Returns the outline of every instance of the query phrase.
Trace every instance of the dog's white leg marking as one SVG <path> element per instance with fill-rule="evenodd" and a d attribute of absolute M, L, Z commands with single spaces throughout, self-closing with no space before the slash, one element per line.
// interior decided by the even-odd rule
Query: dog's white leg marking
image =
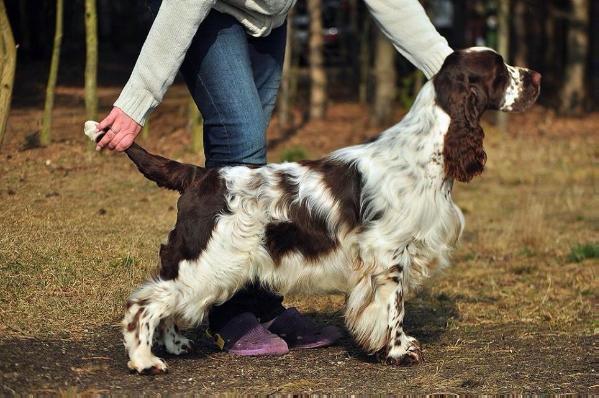
<path fill-rule="evenodd" d="M 151 350 L 155 331 L 162 319 L 169 317 L 173 314 L 178 294 L 171 281 L 150 281 L 133 294 L 128 302 L 126 312 L 122 322 L 124 343 L 129 355 L 128 368 L 141 373 L 149 373 L 154 374 L 166 372 L 167 367 L 165 362 L 152 354 Z"/>
<path fill-rule="evenodd" d="M 413 364 L 421 362 L 423 358 L 419 343 L 416 339 L 410 336 L 406 335 L 403 329 L 403 321 L 405 313 L 404 302 L 404 278 L 405 276 L 403 264 L 408 262 L 406 248 L 398 256 L 398 263 L 392 267 L 392 279 L 397 282 L 396 289 L 391 299 L 388 324 L 389 336 L 387 346 L 379 352 L 381 359 L 390 364 Z"/>
<path fill-rule="evenodd" d="M 376 354 L 383 361 L 390 364 L 410 364 L 418 362 L 423 358 L 417 340 L 405 334 L 403 329 L 404 307 L 404 264 L 409 264 L 409 256 L 406 249 L 398 252 L 393 256 L 393 265 L 377 273 L 364 276 L 351 292 L 347 302 L 346 319 L 348 328 L 365 351 L 371 354 Z"/>
<path fill-rule="evenodd" d="M 191 352 L 192 346 L 192 341 L 181 334 L 180 334 L 177 326 L 174 320 L 174 316 L 164 319 L 161 325 L 161 343 L 165 348 L 168 353 L 175 355 L 187 354 L 187 353 Z"/>

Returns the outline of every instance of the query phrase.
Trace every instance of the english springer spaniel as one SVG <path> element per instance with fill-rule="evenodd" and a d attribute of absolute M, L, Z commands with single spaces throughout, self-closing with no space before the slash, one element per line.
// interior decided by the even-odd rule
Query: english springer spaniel
<path fill-rule="evenodd" d="M 416 364 L 423 358 L 417 340 L 403 332 L 404 298 L 430 275 L 448 265 L 450 254 L 463 230 L 464 217 L 450 197 L 454 180 L 468 182 L 483 171 L 486 159 L 483 143 L 484 132 L 478 123 L 484 110 L 521 111 L 531 106 L 539 96 L 541 75 L 531 70 L 506 65 L 500 55 L 487 48 L 471 48 L 450 54 L 437 75 L 423 86 L 410 111 L 400 123 L 383 132 L 374 142 L 338 150 L 319 160 L 272 164 L 257 168 L 238 166 L 209 169 L 181 163 L 148 153 L 135 143 L 127 150 L 127 154 L 145 176 L 160 186 L 180 192 L 176 225 L 160 249 L 160 272 L 131 295 L 122 324 L 125 344 L 129 357 L 128 368 L 139 373 L 159 373 L 167 370 L 167 364 L 152 353 L 152 344 L 162 344 L 169 353 L 178 355 L 189 351 L 191 343 L 177 330 L 199 324 L 211 306 L 222 303 L 251 281 L 258 281 L 280 294 L 341 292 L 347 295 L 345 322 L 356 342 L 367 352 L 390 364 Z M 86 134 L 96 142 L 104 133 L 96 131 L 95 122 L 87 122 Z"/>

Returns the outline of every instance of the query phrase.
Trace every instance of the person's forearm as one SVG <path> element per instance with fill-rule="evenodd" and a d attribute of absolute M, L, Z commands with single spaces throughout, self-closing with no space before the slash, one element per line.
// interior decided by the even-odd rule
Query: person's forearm
<path fill-rule="evenodd" d="M 206 16 L 216 0 L 163 0 L 160 8 L 139 55 L 131 76 L 114 105 L 122 110 L 139 124 L 143 125 L 148 115 L 161 101 L 168 88 L 172 83 L 184 59 L 186 53 L 199 25 Z"/>
<path fill-rule="evenodd" d="M 418 0 L 364 0 L 367 6 L 381 30 L 393 43 L 400 53 L 404 56 L 425 74 L 427 78 L 431 78 L 440 69 L 446 56 L 452 52 L 445 39 L 436 30 Z"/>

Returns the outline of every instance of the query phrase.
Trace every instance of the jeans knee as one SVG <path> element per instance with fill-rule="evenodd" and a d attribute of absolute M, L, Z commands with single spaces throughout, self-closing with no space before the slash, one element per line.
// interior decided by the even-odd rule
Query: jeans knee
<path fill-rule="evenodd" d="M 204 131 L 204 139 L 206 162 L 206 167 L 218 167 L 230 165 L 249 164 L 262 165 L 266 163 L 266 126 L 262 123 L 254 121 L 254 123 L 221 123 L 214 125 L 205 124 Z"/>

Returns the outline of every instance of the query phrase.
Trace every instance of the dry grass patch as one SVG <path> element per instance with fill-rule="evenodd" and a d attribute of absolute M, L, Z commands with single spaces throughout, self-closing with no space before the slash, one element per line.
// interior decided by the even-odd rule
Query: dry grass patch
<path fill-rule="evenodd" d="M 157 248 L 174 223 L 176 194 L 161 190 L 143 178 L 123 156 L 100 156 L 87 150 L 83 145 L 66 142 L 49 148 L 17 153 L 2 162 L 0 178 L 2 208 L 0 212 L 0 227 L 4 233 L 0 237 L 0 327 L 5 335 L 77 334 L 101 325 L 118 322 L 126 295 L 148 275 L 157 263 Z M 455 195 L 467 218 L 466 232 L 455 256 L 455 266 L 429 284 L 431 296 L 446 295 L 457 307 L 455 326 L 525 322 L 582 333 L 591 330 L 591 304 L 597 298 L 596 257 L 573 263 L 567 258 L 573 247 L 598 241 L 596 179 L 596 137 L 586 135 L 563 137 L 505 137 L 488 127 L 486 144 L 489 157 L 486 174 L 469 185 L 456 184 Z M 309 310 L 340 310 L 342 298 L 291 299 L 291 303 Z M 176 151 L 175 156 L 193 160 L 192 155 Z M 312 153 L 318 153 L 318 148 L 305 148 Z"/>

